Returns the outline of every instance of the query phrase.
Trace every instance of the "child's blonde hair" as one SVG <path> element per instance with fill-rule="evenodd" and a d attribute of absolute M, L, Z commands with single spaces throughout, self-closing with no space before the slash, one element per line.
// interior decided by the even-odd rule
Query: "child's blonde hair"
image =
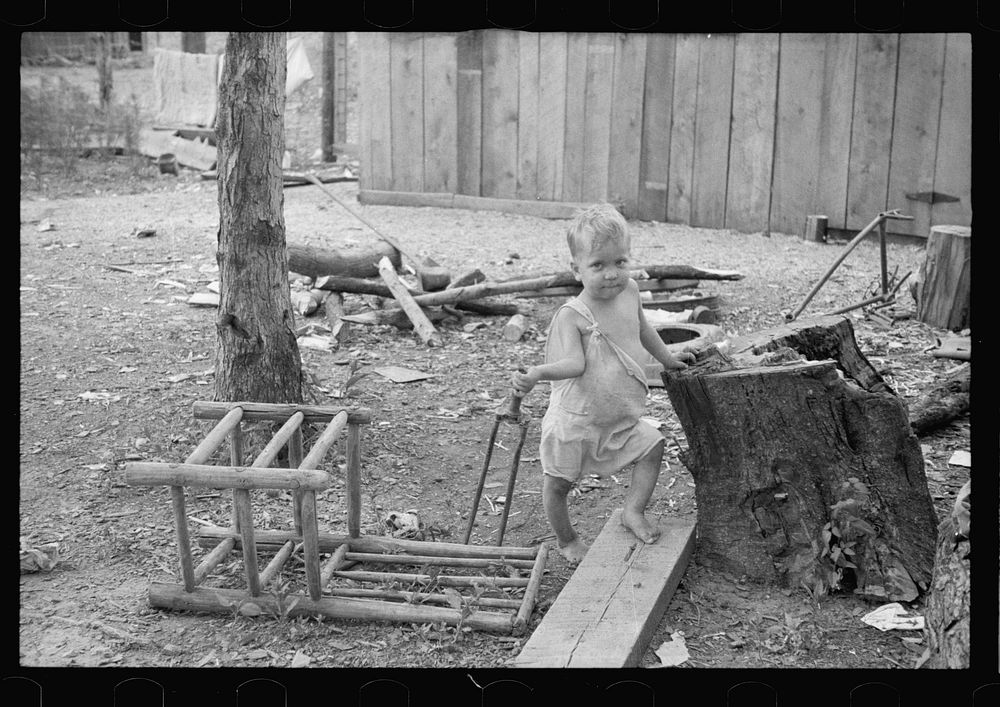
<path fill-rule="evenodd" d="M 567 231 L 567 241 L 571 254 L 574 259 L 581 255 L 585 255 L 609 240 L 622 244 L 627 250 L 631 244 L 626 220 L 615 207 L 607 203 L 599 203 L 589 207 L 575 216 Z M 585 239 L 589 235 L 589 240 Z"/>

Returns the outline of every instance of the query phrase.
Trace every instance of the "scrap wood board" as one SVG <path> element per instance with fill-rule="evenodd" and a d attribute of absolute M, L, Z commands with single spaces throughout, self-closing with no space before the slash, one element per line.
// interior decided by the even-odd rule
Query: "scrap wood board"
<path fill-rule="evenodd" d="M 622 509 L 616 509 L 581 562 L 514 661 L 514 667 L 560 668 L 565 667 L 617 668 L 637 666 L 685 570 L 694 545 L 695 525 L 693 520 L 673 519 L 659 520 L 662 537 L 653 544 L 644 545 L 620 524 Z"/>

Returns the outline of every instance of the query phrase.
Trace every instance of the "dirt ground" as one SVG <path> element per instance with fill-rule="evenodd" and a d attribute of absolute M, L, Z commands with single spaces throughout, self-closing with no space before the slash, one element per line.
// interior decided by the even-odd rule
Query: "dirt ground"
<path fill-rule="evenodd" d="M 192 418 L 192 402 L 211 398 L 215 309 L 191 307 L 185 301 L 216 278 L 217 186 L 190 170 L 162 176 L 148 163 L 135 170 L 122 157 L 84 160 L 71 180 L 51 174 L 22 175 L 20 219 L 20 535 L 29 546 L 59 543 L 59 560 L 53 570 L 20 575 L 20 664 L 26 666 L 211 667 L 504 667 L 527 640 L 437 626 L 244 616 L 203 616 L 151 609 L 145 601 L 151 580 L 178 581 L 172 517 L 167 490 L 129 487 L 123 469 L 129 460 L 182 462 L 212 425 Z M 390 327 L 352 326 L 349 340 L 336 350 L 300 349 L 311 395 L 321 404 L 339 404 L 353 362 L 361 372 L 390 363 L 433 375 L 425 380 L 400 385 L 371 373 L 347 389 L 348 404 L 371 409 L 373 422 L 363 433 L 363 531 L 382 534 L 386 512 L 415 510 L 434 539 L 460 542 L 491 425 L 514 367 L 541 361 L 545 327 L 562 300 L 503 297 L 527 310 L 532 329 L 522 342 L 507 344 L 499 336 L 506 318 L 472 315 L 440 324 L 444 347 L 426 349 L 413 334 Z M 695 554 L 640 664 L 660 666 L 655 649 L 681 630 L 691 656 L 681 667 L 911 668 L 924 648 L 919 631 L 877 631 L 859 619 L 874 606 L 853 595 L 834 595 L 815 604 L 803 590 L 754 584 L 704 567 Z M 763 235 L 637 221 L 632 224 L 635 261 L 740 270 L 743 280 L 700 284 L 721 299 L 721 327 L 732 335 L 780 324 L 782 311 L 794 307 L 837 256 L 842 245 L 806 243 L 793 235 Z M 564 222 L 490 212 L 357 205 L 357 183 L 327 185 L 385 233 L 457 273 L 477 267 L 496 280 L 566 269 Z M 859 313 L 852 318 L 861 350 L 905 401 L 959 363 L 926 353 L 939 331 L 908 319 L 883 329 Z M 289 242 L 321 246 L 367 241 L 374 236 L 317 187 L 286 188 L 285 217 Z M 505 539 L 507 545 L 531 545 L 550 538 L 541 505 L 537 422 L 544 411 L 545 391 L 539 387 L 523 404 L 533 415 Z M 676 455 L 686 441 L 665 392 L 654 388 L 647 412 L 663 423 L 668 456 L 649 510 L 654 517 L 695 517 L 694 483 Z M 967 468 L 948 464 L 953 452 L 970 450 L 969 416 L 921 439 L 929 487 L 941 518 L 970 474 Z M 860 300 L 878 280 L 878 245 L 866 241 L 851 254 L 805 312 L 818 313 Z M 584 540 L 593 540 L 627 493 L 628 472 L 571 496 L 570 515 Z M 554 553 L 548 563 L 529 636 L 573 571 Z M 345 531 L 343 479 L 318 502 L 321 531 Z M 227 524 L 227 499 L 210 493 L 189 496 L 189 514 L 204 523 Z M 924 256 L 919 244 L 891 243 L 889 267 L 914 272 Z M 288 527 L 287 503 L 277 497 L 256 508 L 258 527 Z M 500 517 L 483 504 L 472 542 L 490 543 Z M 492 498 L 503 492 L 507 466 L 499 453 L 485 493 Z M 222 571 L 236 585 L 241 566 L 235 561 Z M 313 124 L 304 108 L 295 120 Z"/>

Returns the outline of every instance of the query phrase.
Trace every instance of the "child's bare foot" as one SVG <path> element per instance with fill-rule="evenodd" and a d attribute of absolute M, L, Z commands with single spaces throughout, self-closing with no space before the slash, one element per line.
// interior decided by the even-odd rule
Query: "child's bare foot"
<path fill-rule="evenodd" d="M 660 529 L 648 520 L 642 512 L 626 509 L 624 509 L 621 519 L 622 525 L 628 529 L 639 539 L 645 543 L 653 543 L 659 538 L 661 533 Z"/>
<path fill-rule="evenodd" d="M 575 565 L 581 561 L 590 547 L 583 542 L 578 537 L 565 545 L 558 545 L 558 551 L 570 564 Z"/>

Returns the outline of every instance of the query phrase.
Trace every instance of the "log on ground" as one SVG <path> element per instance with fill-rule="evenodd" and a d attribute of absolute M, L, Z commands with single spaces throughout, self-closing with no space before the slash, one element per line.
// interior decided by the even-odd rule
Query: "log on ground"
<path fill-rule="evenodd" d="M 332 275 L 360 278 L 380 276 L 377 265 L 381 257 L 388 257 L 396 269 L 401 266 L 401 256 L 399 251 L 383 240 L 375 240 L 363 246 L 345 246 L 335 250 L 295 244 L 288 244 L 288 270 L 315 278 Z"/>
<path fill-rule="evenodd" d="M 968 412 L 970 408 L 970 364 L 965 363 L 945 375 L 943 379 L 924 391 L 909 407 L 910 425 L 916 435 L 923 435 L 946 424 Z"/>

